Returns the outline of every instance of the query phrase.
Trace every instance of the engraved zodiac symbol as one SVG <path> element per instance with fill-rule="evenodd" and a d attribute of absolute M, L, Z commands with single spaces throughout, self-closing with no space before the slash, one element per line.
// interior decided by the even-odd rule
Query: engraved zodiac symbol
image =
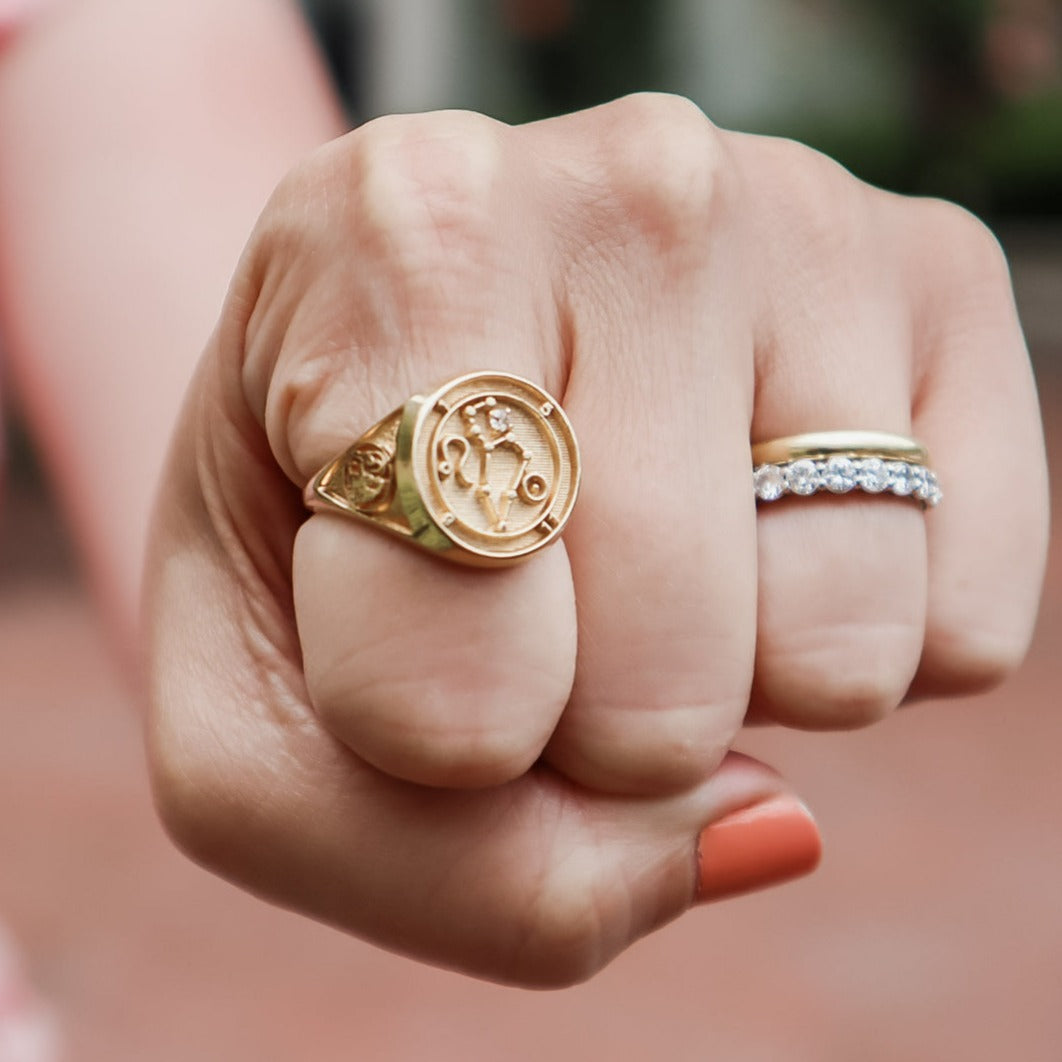
<path fill-rule="evenodd" d="M 529 506 L 541 503 L 549 495 L 549 484 L 545 477 L 536 473 L 526 474 L 534 454 L 518 442 L 512 427 L 511 409 L 503 406 L 492 396 L 477 402 L 471 402 L 461 409 L 465 435 L 447 434 L 439 441 L 437 450 L 438 472 L 442 480 L 452 475 L 459 486 L 473 490 L 486 516 L 492 531 L 499 534 L 508 530 L 507 522 L 512 504 L 518 497 Z M 508 483 L 497 488 L 496 496 L 491 494 L 491 472 L 492 456 L 501 449 L 513 450 L 518 460 Z M 479 460 L 478 474 L 473 478 L 465 469 L 474 450 Z M 486 409 L 486 425 L 479 424 L 478 415 Z"/>
<path fill-rule="evenodd" d="M 392 455 L 386 450 L 370 442 L 357 447 L 348 455 L 343 471 L 343 491 L 357 509 L 365 511 L 381 508 L 390 502 L 393 480 Z"/>

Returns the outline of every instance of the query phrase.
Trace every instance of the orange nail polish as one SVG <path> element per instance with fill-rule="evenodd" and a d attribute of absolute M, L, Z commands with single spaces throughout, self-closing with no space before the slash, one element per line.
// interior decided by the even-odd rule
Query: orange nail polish
<path fill-rule="evenodd" d="M 817 866 L 821 855 L 821 840 L 818 829 L 807 808 L 792 795 L 783 794 L 736 812 L 708 826 L 699 836 L 697 849 L 698 873 L 697 901 L 707 902 L 765 887 L 807 874 Z"/>

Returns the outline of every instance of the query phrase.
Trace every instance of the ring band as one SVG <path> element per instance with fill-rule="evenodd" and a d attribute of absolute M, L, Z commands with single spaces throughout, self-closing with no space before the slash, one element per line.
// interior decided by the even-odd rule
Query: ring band
<path fill-rule="evenodd" d="M 571 424 L 557 401 L 532 382 L 504 372 L 485 372 L 456 377 L 427 395 L 415 395 L 375 425 L 318 472 L 304 490 L 304 502 L 310 510 L 340 513 L 362 521 L 449 560 L 481 567 L 512 565 L 523 560 L 558 539 L 573 509 L 579 487 L 580 463 L 578 447 Z"/>
<path fill-rule="evenodd" d="M 929 454 L 922 444 L 906 436 L 870 431 L 829 431 L 788 436 L 752 445 L 753 484 L 757 500 L 766 502 L 775 501 L 787 495 L 808 496 L 823 491 L 840 495 L 856 490 L 872 494 L 890 493 L 897 496 L 913 498 L 927 507 L 937 506 L 943 498 L 937 475 L 929 466 Z"/>

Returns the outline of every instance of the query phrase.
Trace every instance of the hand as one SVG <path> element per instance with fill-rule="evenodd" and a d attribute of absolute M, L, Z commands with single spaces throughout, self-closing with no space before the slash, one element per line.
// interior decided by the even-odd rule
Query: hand
<path fill-rule="evenodd" d="M 284 181 L 259 221 L 190 394 L 163 485 L 149 567 L 152 769 L 163 819 L 191 855 L 256 892 L 392 948 L 481 975 L 528 984 L 560 984 L 590 975 L 630 942 L 703 899 L 810 867 L 818 850 L 814 832 L 772 771 L 727 751 L 746 715 L 806 727 L 853 727 L 883 717 L 907 697 L 963 692 L 996 682 L 1021 659 L 1031 632 L 1046 549 L 1045 473 L 1035 397 L 1002 254 L 985 228 L 954 206 L 899 198 L 865 186 L 824 157 L 791 143 L 718 131 L 688 102 L 647 95 L 520 129 L 459 112 L 383 119 L 325 147 Z M 560 397 L 583 449 L 583 491 L 563 542 L 520 567 L 487 573 L 450 566 L 338 515 L 305 516 L 299 494 L 316 470 L 404 399 L 460 373 L 489 367 L 525 375 Z M 797 499 L 757 512 L 750 484 L 749 440 L 838 427 L 913 433 L 929 446 L 946 498 L 928 515 L 905 499 L 862 496 Z M 791 823 L 789 847 L 750 851 L 767 821 Z"/>

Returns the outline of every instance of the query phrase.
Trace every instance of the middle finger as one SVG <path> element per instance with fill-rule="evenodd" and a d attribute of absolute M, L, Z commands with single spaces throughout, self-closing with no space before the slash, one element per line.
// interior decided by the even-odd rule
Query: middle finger
<path fill-rule="evenodd" d="M 745 714 L 752 671 L 755 628 L 755 517 L 749 483 L 747 438 L 752 396 L 751 340 L 742 311 L 730 302 L 739 269 L 727 228 L 728 162 L 722 137 L 691 103 L 664 97 L 635 97 L 564 124 L 573 139 L 553 148 L 553 157 L 582 161 L 597 176 L 591 207 L 581 217 L 589 232 L 607 233 L 607 240 L 573 246 L 566 283 L 573 356 L 565 403 L 579 428 L 584 470 L 582 496 L 566 536 L 578 603 L 579 649 L 573 694 L 545 754 L 552 764 L 584 785 L 609 792 L 648 793 L 684 788 L 700 781 L 718 766 Z M 580 121 L 595 122 L 594 138 L 577 136 Z"/>

